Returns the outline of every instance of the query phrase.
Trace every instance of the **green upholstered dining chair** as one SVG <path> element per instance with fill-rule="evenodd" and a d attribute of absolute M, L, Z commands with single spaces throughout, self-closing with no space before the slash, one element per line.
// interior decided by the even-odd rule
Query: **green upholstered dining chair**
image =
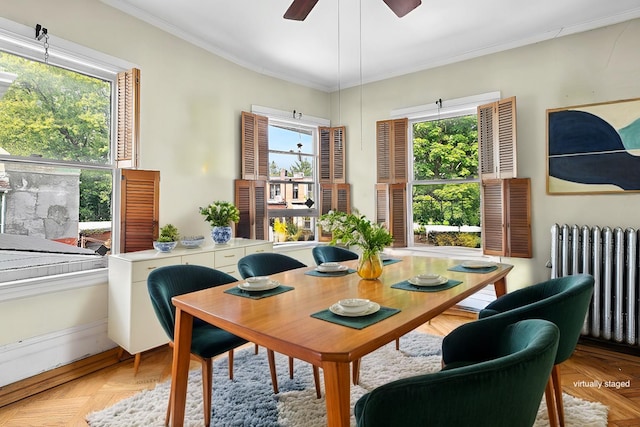
<path fill-rule="evenodd" d="M 264 252 L 247 255 L 238 261 L 238 271 L 243 279 L 250 277 L 263 276 L 267 276 L 294 269 L 307 267 L 305 264 L 291 257 L 282 254 L 270 252 Z M 320 399 L 321 395 L 318 366 L 313 365 L 313 374 L 317 397 Z M 274 390 L 278 391 L 277 378 L 274 371 L 272 371 L 272 379 Z M 293 358 L 289 356 L 289 370 L 290 378 L 293 378 Z M 267 354 L 270 361 L 275 360 L 274 352 L 267 348 Z"/>
<path fill-rule="evenodd" d="M 568 359 L 574 351 L 579 338 L 589 307 L 593 295 L 594 279 L 591 275 L 582 274 L 553 279 L 508 293 L 495 300 L 479 313 L 479 319 L 491 317 L 503 317 L 510 322 L 531 318 L 544 319 L 552 322 L 558 326 L 560 333 L 560 339 L 553 369 L 549 378 L 545 395 L 549 414 L 550 426 L 555 426 L 559 424 L 564 427 L 564 412 L 559 364 Z"/>
<path fill-rule="evenodd" d="M 312 251 L 312 255 L 317 265 L 327 262 L 339 262 L 344 261 L 355 260 L 359 258 L 358 254 L 349 250 L 334 246 L 330 245 L 321 245 L 313 248 Z"/>
<path fill-rule="evenodd" d="M 174 340 L 175 308 L 171 300 L 174 296 L 201 290 L 236 281 L 234 277 L 220 271 L 203 266 L 193 265 L 173 265 L 159 268 L 152 271 L 148 276 L 147 285 L 153 308 L 162 327 L 168 336 L 172 345 Z M 194 317 L 192 336 L 191 351 L 192 357 L 200 361 L 202 365 L 202 376 L 205 424 L 209 427 L 211 418 L 212 376 L 212 357 L 216 356 L 225 352 L 229 352 L 229 377 L 233 380 L 233 349 L 248 342 L 237 336 Z M 170 402 L 169 402 L 165 424 L 169 422 L 170 414 Z M 270 367 L 275 373 L 275 366 L 270 363 Z"/>
<path fill-rule="evenodd" d="M 442 350 L 444 367 L 441 371 L 397 380 L 374 389 L 360 398 L 356 403 L 354 411 L 358 427 L 408 426 L 477 427 L 529 427 L 533 425 L 555 357 L 559 336 L 559 330 L 553 323 L 535 318 L 511 324 L 491 319 L 466 323 L 453 331 L 443 340 Z"/>

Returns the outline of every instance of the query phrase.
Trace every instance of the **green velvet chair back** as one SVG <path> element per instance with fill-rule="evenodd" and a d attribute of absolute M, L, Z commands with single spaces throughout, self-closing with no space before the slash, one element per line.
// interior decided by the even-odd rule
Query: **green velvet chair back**
<path fill-rule="evenodd" d="M 242 258 L 238 262 L 238 270 L 242 278 L 261 276 L 266 276 L 298 268 L 306 267 L 306 265 L 291 257 L 277 253 L 263 252 L 265 253 L 257 253 L 248 255 Z"/>
<path fill-rule="evenodd" d="M 575 275 L 553 279 L 511 292 L 495 300 L 479 313 L 480 318 L 499 315 L 505 317 L 507 322 L 512 323 L 520 320 L 532 318 L 543 319 L 550 321 L 557 325 L 560 331 L 560 338 L 556 360 L 556 365 L 569 358 L 575 349 L 586 317 L 593 294 L 594 280 L 591 275 Z"/>
<path fill-rule="evenodd" d="M 397 380 L 376 388 L 358 400 L 354 409 L 358 427 L 418 426 L 457 427 L 512 427 L 533 425 L 553 364 L 557 348 L 559 333 L 557 328 L 553 323 L 542 320 L 529 320 L 507 325 L 499 320 L 488 319 L 462 325 L 443 340 L 443 357 L 450 351 L 463 359 L 458 360 L 449 354 L 450 364 L 438 372 Z M 467 339 L 482 340 L 483 349 L 467 346 Z"/>
<path fill-rule="evenodd" d="M 147 280 L 147 285 L 153 308 L 163 329 L 172 341 L 174 340 L 175 308 L 171 301 L 172 297 L 237 281 L 237 279 L 223 272 L 203 266 L 193 265 L 174 265 L 157 268 L 150 273 Z M 209 325 L 198 319 L 194 319 L 194 330 L 200 326 Z"/>
<path fill-rule="evenodd" d="M 338 262 L 351 260 L 355 260 L 359 258 L 358 254 L 355 253 L 346 249 L 330 245 L 320 245 L 322 246 L 317 246 L 312 249 L 312 254 L 315 261 L 317 265 L 327 262 Z"/>

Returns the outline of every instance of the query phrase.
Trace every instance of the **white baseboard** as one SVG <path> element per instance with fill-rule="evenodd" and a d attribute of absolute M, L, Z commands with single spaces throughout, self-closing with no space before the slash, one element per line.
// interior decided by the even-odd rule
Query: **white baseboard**
<path fill-rule="evenodd" d="M 0 347 L 0 387 L 4 386 L 71 363 L 76 361 L 108 350 L 117 346 L 107 335 L 107 319 L 100 321 L 78 326 L 68 329 L 6 345 Z"/>

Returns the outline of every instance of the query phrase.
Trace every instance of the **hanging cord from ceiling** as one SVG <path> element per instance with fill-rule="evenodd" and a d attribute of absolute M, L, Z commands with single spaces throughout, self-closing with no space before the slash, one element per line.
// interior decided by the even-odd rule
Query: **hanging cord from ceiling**
<path fill-rule="evenodd" d="M 360 85 L 359 89 L 360 103 L 360 140 L 361 150 L 363 150 L 363 81 L 362 58 L 362 0 L 360 0 L 359 3 L 359 75 Z"/>
<path fill-rule="evenodd" d="M 35 36 L 36 40 L 40 41 L 44 40 L 43 44 L 44 50 L 44 62 L 48 64 L 49 52 L 48 53 L 49 46 L 49 42 L 48 44 L 49 37 L 47 28 L 42 27 L 40 24 L 36 24 L 35 29 Z"/>

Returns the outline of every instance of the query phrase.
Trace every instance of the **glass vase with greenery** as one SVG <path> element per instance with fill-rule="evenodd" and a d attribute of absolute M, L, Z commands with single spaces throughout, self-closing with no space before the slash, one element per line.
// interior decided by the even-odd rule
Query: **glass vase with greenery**
<path fill-rule="evenodd" d="M 393 239 L 390 233 L 384 225 L 372 222 L 364 216 L 357 212 L 349 214 L 337 211 L 330 211 L 319 218 L 318 225 L 323 231 L 332 233 L 331 245 L 339 244 L 349 247 L 354 246 L 360 248 L 362 252 L 359 260 L 358 273 L 363 279 L 376 279 L 382 274 L 382 262 L 380 256 L 381 251 L 392 243 Z"/>

